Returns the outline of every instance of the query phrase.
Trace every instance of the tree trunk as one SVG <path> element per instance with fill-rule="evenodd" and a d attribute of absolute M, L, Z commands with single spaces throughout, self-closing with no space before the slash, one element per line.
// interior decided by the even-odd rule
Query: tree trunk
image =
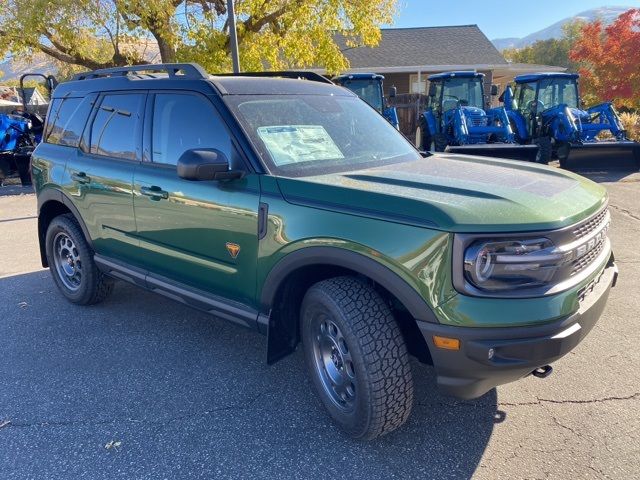
<path fill-rule="evenodd" d="M 176 63 L 176 51 L 174 47 L 161 36 L 156 36 L 154 32 L 154 37 L 156 38 L 158 45 L 161 59 L 162 63 Z"/>

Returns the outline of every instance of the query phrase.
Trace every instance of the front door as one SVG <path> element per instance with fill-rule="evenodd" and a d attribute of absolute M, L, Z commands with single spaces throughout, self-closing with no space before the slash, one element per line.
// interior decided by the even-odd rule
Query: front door
<path fill-rule="evenodd" d="M 134 207 L 141 253 L 137 260 L 143 268 L 170 279 L 225 298 L 252 305 L 255 297 L 255 277 L 258 243 L 257 233 L 259 196 L 259 178 L 254 174 L 247 173 L 242 179 L 215 181 L 190 181 L 179 178 L 176 169 L 178 158 L 187 150 L 197 148 L 216 148 L 227 156 L 233 169 L 244 169 L 244 163 L 233 144 L 227 128 L 209 99 L 201 94 L 169 92 L 150 95 L 148 101 L 145 146 L 145 157 L 151 157 L 137 168 L 134 175 Z"/>

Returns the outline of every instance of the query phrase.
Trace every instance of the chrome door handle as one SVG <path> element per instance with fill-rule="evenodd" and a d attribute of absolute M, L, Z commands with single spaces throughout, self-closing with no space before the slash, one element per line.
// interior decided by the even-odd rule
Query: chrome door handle
<path fill-rule="evenodd" d="M 71 175 L 71 179 L 76 182 L 82 184 L 90 183 L 91 182 L 91 178 L 86 175 L 86 173 L 82 172 L 76 172 Z"/>
<path fill-rule="evenodd" d="M 168 199 L 169 195 L 167 191 L 162 190 L 159 186 L 152 186 L 150 187 L 141 187 L 140 191 L 142 195 L 148 196 L 157 199 Z"/>

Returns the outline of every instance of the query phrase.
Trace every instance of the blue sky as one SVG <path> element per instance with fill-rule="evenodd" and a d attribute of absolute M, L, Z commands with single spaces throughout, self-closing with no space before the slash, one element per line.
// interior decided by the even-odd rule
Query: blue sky
<path fill-rule="evenodd" d="M 548 26 L 562 19 L 593 8 L 617 5 L 640 7 L 640 0 L 627 0 L 620 2 L 607 3 L 602 0 L 529 0 L 521 1 L 475 0 L 397 0 L 400 10 L 393 27 L 412 27 L 446 25 L 477 24 L 490 39 L 508 37 L 522 37 Z"/>

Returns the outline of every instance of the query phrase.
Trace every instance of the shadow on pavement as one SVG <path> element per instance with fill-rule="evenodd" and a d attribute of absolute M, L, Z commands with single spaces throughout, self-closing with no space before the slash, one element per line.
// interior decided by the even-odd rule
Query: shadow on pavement
<path fill-rule="evenodd" d="M 432 369 L 414 362 L 416 402 L 412 416 L 404 428 L 368 444 L 347 439 L 328 419 L 307 382 L 300 351 L 269 368 L 264 362 L 264 336 L 223 322 L 179 304 L 121 283 L 107 301 L 94 307 L 78 307 L 65 302 L 56 290 L 47 270 L 0 279 L 0 423 L 12 422 L 0 430 L 0 477 L 101 478 L 282 478 L 471 478 L 482 456 L 496 422 L 504 421 L 504 414 L 496 410 L 497 399 L 495 389 L 476 401 L 460 402 L 437 393 Z"/>
<path fill-rule="evenodd" d="M 34 188 L 32 185 L 24 186 L 18 184 L 16 185 L 6 185 L 0 186 L 0 197 L 4 196 L 8 196 L 28 194 L 34 193 Z"/>

